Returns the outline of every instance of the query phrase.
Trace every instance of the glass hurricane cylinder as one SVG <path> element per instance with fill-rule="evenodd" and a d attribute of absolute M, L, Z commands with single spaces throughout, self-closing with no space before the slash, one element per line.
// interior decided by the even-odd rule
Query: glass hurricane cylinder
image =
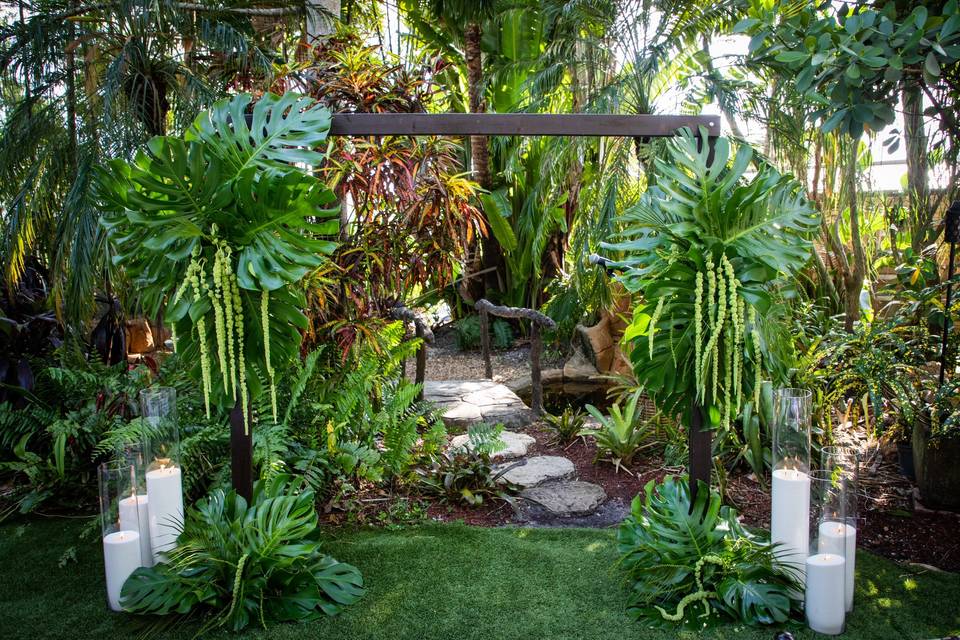
<path fill-rule="evenodd" d="M 855 585 L 856 546 L 858 525 L 859 452 L 853 447 L 828 446 L 822 449 L 821 458 L 823 471 L 830 476 L 832 482 L 842 486 L 842 503 L 832 505 L 832 510 L 824 515 L 829 516 L 830 520 L 844 525 L 844 539 L 846 546 L 846 568 L 845 593 L 846 611 L 850 612 L 853 608 Z"/>
<path fill-rule="evenodd" d="M 848 483 L 842 475 L 836 475 L 827 470 L 819 470 L 810 474 L 811 484 L 811 512 L 810 553 L 806 560 L 805 609 L 808 626 L 816 632 L 828 635 L 841 634 L 845 629 L 847 568 L 848 557 L 854 547 L 855 529 L 848 526 L 845 520 L 847 499 Z"/>
<path fill-rule="evenodd" d="M 810 467 L 811 392 L 803 389 L 781 388 L 774 391 L 774 405 L 771 497 L 771 542 L 777 545 L 777 556 L 780 562 L 792 566 L 803 577 L 806 557 L 809 549 Z"/>
<path fill-rule="evenodd" d="M 141 564 L 141 555 L 139 509 L 124 509 L 122 501 L 131 496 L 136 497 L 136 471 L 133 465 L 103 463 L 98 470 L 98 478 L 104 562 L 108 606 L 115 611 L 121 611 L 120 597 L 123 584 L 127 579 Z"/>
<path fill-rule="evenodd" d="M 163 553 L 173 548 L 183 525 L 182 472 L 179 457 L 179 432 L 176 409 L 176 392 L 172 387 L 158 387 L 140 391 L 141 416 L 144 422 L 144 436 L 143 451 L 146 462 L 145 481 L 148 505 L 150 539 L 154 560 L 159 561 Z"/>
<path fill-rule="evenodd" d="M 135 521 L 140 538 L 142 566 L 151 567 L 155 564 L 150 540 L 148 498 L 146 484 L 146 464 L 142 443 L 124 445 L 118 455 L 125 465 L 131 466 L 134 470 L 133 479 L 135 490 L 120 500 L 120 517 L 121 527 L 125 529 L 132 529 Z"/>

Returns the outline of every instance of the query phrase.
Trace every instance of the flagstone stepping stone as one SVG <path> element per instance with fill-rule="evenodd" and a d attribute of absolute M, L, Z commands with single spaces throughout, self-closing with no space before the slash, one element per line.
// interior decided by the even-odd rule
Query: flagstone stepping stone
<path fill-rule="evenodd" d="M 563 517 L 582 516 L 591 514 L 606 501 L 606 494 L 602 487 L 592 483 L 580 481 L 561 481 L 557 482 L 549 482 L 524 490 L 519 494 L 521 498 L 535 503 L 546 509 L 551 515 Z"/>
<path fill-rule="evenodd" d="M 435 404 L 441 410 L 444 423 L 449 427 L 467 427 L 480 421 L 492 424 L 500 423 L 509 428 L 515 428 L 527 426 L 535 420 L 535 415 L 522 399 L 507 387 L 492 380 L 447 380 L 424 382 L 424 399 Z"/>
<path fill-rule="evenodd" d="M 526 455 L 530 447 L 537 442 L 534 438 L 526 434 L 509 431 L 502 431 L 500 436 L 506 447 L 490 455 L 494 459 L 509 459 L 518 458 Z M 453 437 L 450 444 L 451 449 L 456 449 L 462 447 L 471 448 L 468 434 L 463 434 Z"/>
<path fill-rule="evenodd" d="M 502 463 L 493 467 L 494 474 L 506 470 L 498 481 L 511 483 L 523 488 L 530 488 L 552 480 L 569 479 L 575 474 L 575 467 L 572 461 L 566 458 L 558 456 L 534 456 L 515 462 Z"/>
<path fill-rule="evenodd" d="M 516 515 L 515 522 L 526 527 L 575 527 L 606 528 L 618 525 L 630 514 L 630 508 L 622 499 L 615 497 L 607 500 L 591 512 L 583 515 L 559 515 L 552 512 L 538 503 L 520 498 L 514 501 L 513 507 Z"/>

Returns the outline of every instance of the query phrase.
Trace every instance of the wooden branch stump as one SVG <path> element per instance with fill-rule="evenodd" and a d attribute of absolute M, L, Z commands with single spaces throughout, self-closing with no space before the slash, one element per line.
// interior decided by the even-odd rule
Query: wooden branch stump
<path fill-rule="evenodd" d="M 531 408 L 538 417 L 543 415 L 543 398 L 541 368 L 540 362 L 542 349 L 541 328 L 556 329 L 556 323 L 548 316 L 532 309 L 494 305 L 486 299 L 480 299 L 475 305 L 480 315 L 481 327 L 481 341 L 484 359 L 486 377 L 492 380 L 492 365 L 490 355 L 489 315 L 518 319 L 525 319 L 531 322 L 531 404 Z"/>
<path fill-rule="evenodd" d="M 419 390 L 416 397 L 417 401 L 422 401 L 424 396 L 423 386 L 425 381 L 426 361 L 427 357 L 426 350 L 425 330 L 430 331 L 421 323 L 416 323 L 415 328 L 416 337 L 420 339 L 421 343 L 416 354 L 416 360 L 415 383 L 419 385 Z"/>
<path fill-rule="evenodd" d="M 434 334 L 428 325 L 418 314 L 402 305 L 398 305 L 391 310 L 390 315 L 394 319 L 412 323 L 415 328 L 415 336 L 422 341 L 416 353 L 415 383 L 420 385 L 420 390 L 417 395 L 417 400 L 423 400 L 423 387 L 425 380 L 426 363 L 427 359 L 426 345 L 433 342 Z M 406 377 L 406 359 L 402 364 L 402 376 Z"/>
<path fill-rule="evenodd" d="M 482 308 L 478 305 L 480 320 L 481 342 L 482 354 L 484 362 L 484 377 L 488 379 L 493 379 L 489 329 L 489 318 L 487 308 Z"/>

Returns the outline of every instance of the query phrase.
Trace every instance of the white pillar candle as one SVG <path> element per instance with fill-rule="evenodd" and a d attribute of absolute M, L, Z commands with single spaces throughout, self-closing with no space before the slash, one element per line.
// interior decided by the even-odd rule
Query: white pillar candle
<path fill-rule="evenodd" d="M 855 575 L 856 530 L 854 526 L 836 521 L 824 521 L 819 525 L 818 550 L 819 554 L 826 554 L 843 555 L 845 562 L 845 608 L 847 612 L 852 611 L 854 595 Z"/>
<path fill-rule="evenodd" d="M 148 497 L 144 495 L 135 496 L 131 495 L 119 501 L 119 519 L 120 529 L 125 530 L 137 531 L 140 535 L 141 555 L 141 566 L 150 567 L 154 565 L 153 556 L 150 543 L 149 524 Z"/>
<path fill-rule="evenodd" d="M 149 507 L 149 525 L 151 545 L 155 560 L 159 560 L 160 554 L 173 548 L 183 525 L 183 509 L 181 471 L 177 466 L 163 467 L 146 472 L 147 495 Z"/>
<path fill-rule="evenodd" d="M 126 580 L 140 565 L 140 536 L 137 531 L 121 530 L 103 536 L 104 561 L 108 600 L 110 608 L 115 611 L 121 611 L 120 599 L 121 589 Z"/>
<path fill-rule="evenodd" d="M 821 553 L 807 557 L 806 564 L 805 609 L 808 626 L 815 632 L 830 635 L 836 635 L 843 632 L 845 619 L 844 586 L 845 562 L 841 555 Z"/>
<path fill-rule="evenodd" d="M 809 552 L 809 520 L 810 478 L 808 474 L 795 469 L 778 469 L 772 473 L 771 542 L 778 545 L 777 557 L 782 563 L 791 565 L 801 573 L 801 581 L 804 568 L 804 560 Z"/>

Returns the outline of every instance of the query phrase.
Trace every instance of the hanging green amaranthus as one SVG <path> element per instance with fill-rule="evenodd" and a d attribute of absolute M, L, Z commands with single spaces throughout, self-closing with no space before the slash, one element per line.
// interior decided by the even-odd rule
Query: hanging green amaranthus
<path fill-rule="evenodd" d="M 331 119 L 328 111 L 311 99 L 293 94 L 265 94 L 254 103 L 249 94 L 221 101 L 199 116 L 183 137 L 154 137 L 132 161 L 115 160 L 97 172 L 97 191 L 116 262 L 123 267 L 139 291 L 148 315 L 162 310 L 177 336 L 177 353 L 187 362 L 194 363 L 192 372 L 203 386 L 207 413 L 240 407 L 249 433 L 251 404 L 267 391 L 260 380 L 269 379 L 273 420 L 277 418 L 274 372 L 298 356 L 302 333 L 309 324 L 300 309 L 306 304 L 297 283 L 321 266 L 334 248 L 340 220 L 332 191 L 315 175 L 304 168 L 323 165 L 322 150 Z"/>
<path fill-rule="evenodd" d="M 638 203 L 624 212 L 619 222 L 623 231 L 618 242 L 604 245 L 607 250 L 621 255 L 622 283 L 643 302 L 636 307 L 623 341 L 638 381 L 665 415 L 688 414 L 695 403 L 702 408 L 711 428 L 730 428 L 741 414 L 746 398 L 756 398 L 761 379 L 784 380 L 792 359 L 792 341 L 786 332 L 788 307 L 782 294 L 793 286 L 795 277 L 811 255 L 812 239 L 819 230 L 819 217 L 807 201 L 801 184 L 764 163 L 754 163 L 751 147 L 741 145 L 733 156 L 730 143 L 722 137 L 716 141 L 713 166 L 708 164 L 709 149 L 689 131 L 667 142 L 667 157 L 655 160 L 656 183 L 643 194 Z M 750 166 L 758 167 L 752 177 L 745 174 Z"/>

